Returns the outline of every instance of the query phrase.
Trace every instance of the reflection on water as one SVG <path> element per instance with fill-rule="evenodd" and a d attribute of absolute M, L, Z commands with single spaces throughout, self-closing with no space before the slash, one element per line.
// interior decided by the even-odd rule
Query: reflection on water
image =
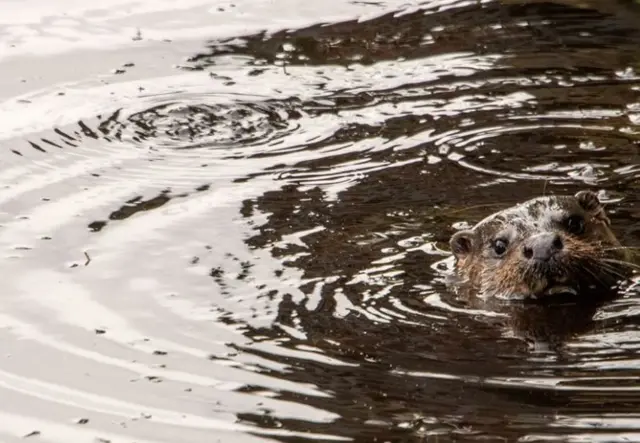
<path fill-rule="evenodd" d="M 61 94 L 58 86 L 35 91 L 0 104 L 3 150 L 0 177 L 0 246 L 4 252 L 0 339 L 5 351 L 0 367 L 2 438 L 9 441 L 33 434 L 49 441 L 212 441 L 409 441 L 621 441 L 638 439 L 639 280 L 631 281 L 617 298 L 600 304 L 499 306 L 455 298 L 443 284 L 452 264 L 446 243 L 454 230 L 514 203 L 542 194 L 574 193 L 585 188 L 600 190 L 621 243 L 638 246 L 640 236 L 639 188 L 640 32 L 624 15 L 561 4 L 435 1 L 384 13 L 372 2 L 369 17 L 246 35 L 239 27 L 232 38 L 214 38 L 166 77 L 77 82 Z"/>

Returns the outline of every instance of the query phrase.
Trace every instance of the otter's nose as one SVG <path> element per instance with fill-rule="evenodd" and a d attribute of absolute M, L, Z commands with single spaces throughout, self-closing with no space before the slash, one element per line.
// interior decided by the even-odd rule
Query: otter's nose
<path fill-rule="evenodd" d="M 555 233 L 540 233 L 542 234 L 537 234 L 530 237 L 525 241 L 523 248 L 523 253 L 524 257 L 531 260 L 544 261 L 548 260 L 555 254 L 563 249 L 563 243 L 561 237 Z"/>

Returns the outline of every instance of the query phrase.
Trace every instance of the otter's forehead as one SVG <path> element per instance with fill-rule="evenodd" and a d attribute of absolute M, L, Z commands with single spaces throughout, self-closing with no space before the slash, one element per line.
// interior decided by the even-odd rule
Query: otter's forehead
<path fill-rule="evenodd" d="M 573 196 L 548 196 L 535 198 L 491 215 L 479 222 L 473 229 L 479 231 L 483 231 L 488 230 L 493 232 L 501 226 L 507 225 L 520 231 L 533 231 L 548 228 L 555 224 L 569 213 L 579 210 L 579 205 Z"/>

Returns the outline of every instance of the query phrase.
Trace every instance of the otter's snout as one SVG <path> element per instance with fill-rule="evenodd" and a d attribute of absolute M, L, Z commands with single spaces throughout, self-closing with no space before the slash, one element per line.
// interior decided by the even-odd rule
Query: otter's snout
<path fill-rule="evenodd" d="M 546 261 L 563 249 L 563 241 L 559 234 L 550 232 L 546 233 L 542 233 L 531 236 L 524 243 L 522 252 L 525 258 L 529 260 L 542 261 Z"/>

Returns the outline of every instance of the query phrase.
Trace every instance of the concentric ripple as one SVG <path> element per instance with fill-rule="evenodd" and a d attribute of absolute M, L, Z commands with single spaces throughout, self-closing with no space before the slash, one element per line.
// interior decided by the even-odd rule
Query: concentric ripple
<path fill-rule="evenodd" d="M 190 104 L 182 102 L 172 102 L 158 105 L 126 116 L 120 110 L 100 121 L 97 127 L 101 137 L 112 137 L 119 141 L 124 141 L 150 148 L 190 149 L 206 147 L 220 149 L 236 146 L 268 145 L 286 137 L 300 127 L 294 121 L 301 117 L 300 111 L 287 103 L 281 103 L 281 107 L 268 102 L 262 103 L 240 102 L 227 105 L 217 104 Z"/>

